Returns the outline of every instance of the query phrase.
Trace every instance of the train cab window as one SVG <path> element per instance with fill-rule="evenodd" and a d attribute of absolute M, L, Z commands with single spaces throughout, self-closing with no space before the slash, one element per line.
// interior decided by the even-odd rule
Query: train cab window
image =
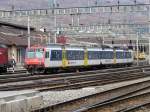
<path fill-rule="evenodd" d="M 42 49 L 37 49 L 36 48 L 35 53 L 36 58 L 43 58 L 43 56 L 44 50 Z"/>
<path fill-rule="evenodd" d="M 29 49 L 27 52 L 27 58 L 35 58 L 35 54 L 34 49 Z"/>
<path fill-rule="evenodd" d="M 46 51 L 45 58 L 49 58 L 49 53 L 50 52 Z"/>

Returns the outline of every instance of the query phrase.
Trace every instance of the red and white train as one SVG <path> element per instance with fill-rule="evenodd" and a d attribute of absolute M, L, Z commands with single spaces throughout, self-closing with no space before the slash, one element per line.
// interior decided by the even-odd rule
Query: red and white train
<path fill-rule="evenodd" d="M 60 69 L 73 68 L 80 68 L 94 66 L 107 66 L 112 65 L 110 66 L 123 65 L 128 65 L 128 66 L 132 64 L 134 60 L 133 57 L 133 51 L 131 50 L 116 49 L 108 48 L 90 47 L 84 47 L 65 45 L 51 44 L 51 45 L 39 47 L 32 47 L 26 50 L 25 66 L 30 73 L 39 72 L 44 72 L 56 70 Z"/>

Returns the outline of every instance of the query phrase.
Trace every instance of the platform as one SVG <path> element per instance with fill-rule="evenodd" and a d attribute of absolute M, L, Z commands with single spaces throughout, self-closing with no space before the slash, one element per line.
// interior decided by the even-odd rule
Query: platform
<path fill-rule="evenodd" d="M 39 109 L 41 106 L 42 104 L 43 106 L 43 100 L 42 96 L 39 95 L 37 91 L 8 91 L 6 92 L 0 92 L 0 112 L 29 112 L 33 110 Z"/>

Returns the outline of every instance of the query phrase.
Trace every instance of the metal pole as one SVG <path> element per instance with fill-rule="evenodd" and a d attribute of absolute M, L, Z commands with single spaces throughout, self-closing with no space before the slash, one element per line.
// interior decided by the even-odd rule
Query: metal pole
<path fill-rule="evenodd" d="M 80 23 L 80 14 L 76 15 L 78 16 L 78 23 L 77 23 L 79 27 Z"/>
<path fill-rule="evenodd" d="M 104 36 L 102 36 L 103 40 L 102 38 L 102 43 L 104 46 Z"/>
<path fill-rule="evenodd" d="M 52 43 L 51 42 L 51 35 L 49 31 L 48 35 L 49 39 L 48 37 L 49 41 L 48 39 L 48 44 Z"/>
<path fill-rule="evenodd" d="M 149 60 L 148 58 L 149 62 L 148 62 L 150 65 L 150 37 L 148 37 L 149 41 Z M 148 6 L 148 20 L 150 20 L 150 6 Z M 149 34 L 150 32 L 150 23 L 149 25 Z M 150 0 L 148 0 L 148 5 L 150 2 Z"/>
<path fill-rule="evenodd" d="M 139 63 L 139 56 L 138 58 L 139 54 L 138 51 L 139 53 L 138 44 L 139 39 L 138 41 L 139 35 L 137 32 L 137 36 L 136 47 L 136 52 L 137 64 L 138 67 Z"/>
<path fill-rule="evenodd" d="M 30 17 L 28 15 L 28 48 L 30 48 Z"/>
<path fill-rule="evenodd" d="M 54 13 L 54 24 L 55 30 L 54 39 L 54 43 L 58 42 L 57 41 L 56 39 L 57 37 L 57 27 L 56 29 L 57 25 L 57 21 L 55 13 L 55 10 Z M 56 5 L 56 0 L 54 0 L 54 4 L 53 11 L 55 9 Z"/>
<path fill-rule="evenodd" d="M 149 41 L 149 60 L 148 58 L 149 62 L 149 66 L 150 64 L 150 37 L 148 37 Z"/>
<path fill-rule="evenodd" d="M 74 17 L 72 13 L 71 15 L 71 20 L 72 22 L 71 24 L 73 27 L 74 23 Z"/>

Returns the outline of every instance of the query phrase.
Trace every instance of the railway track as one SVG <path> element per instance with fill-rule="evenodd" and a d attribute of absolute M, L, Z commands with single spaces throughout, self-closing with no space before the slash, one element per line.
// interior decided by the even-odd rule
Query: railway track
<path fill-rule="evenodd" d="M 24 73 L 28 72 L 27 71 L 26 69 L 23 69 L 19 70 L 15 70 L 14 74 L 13 72 L 9 70 L 9 71 L 6 72 L 8 73 L 0 73 L 0 76 L 7 76 L 5 77 L 13 75 L 18 75 Z"/>
<path fill-rule="evenodd" d="M 124 86 L 114 89 L 100 93 L 95 94 L 77 99 L 49 107 L 41 108 L 43 109 L 36 110 L 33 112 L 133 112 L 133 110 L 135 110 L 143 106 L 146 106 L 150 104 L 150 80 L 142 82 L 141 82 L 125 86 Z"/>
<path fill-rule="evenodd" d="M 116 68 L 112 68 L 97 70 L 85 71 L 77 73 L 76 72 L 72 73 L 66 73 L 50 74 L 39 74 L 33 75 L 35 76 L 28 74 L 30 73 L 25 73 L 25 71 L 20 71 L 7 75 L 9 74 L 2 74 L 0 75 L 0 79 L 5 80 L 7 79 L 9 83 L 9 80 L 12 80 L 16 78 L 18 80 L 15 80 L 15 81 L 19 80 L 18 81 L 22 79 L 20 78 L 32 77 L 36 79 L 36 77 L 39 77 L 39 79 L 46 77 L 46 78 L 49 77 L 53 78 L 56 77 L 63 77 L 71 75 L 72 76 L 77 74 L 82 75 L 82 74 L 86 74 L 99 73 L 97 72 L 101 73 L 112 72 L 118 71 L 122 71 L 136 69 L 150 69 L 150 66 L 146 66 L 148 65 L 144 66 L 138 66 L 132 67 Z M 20 73 L 22 74 L 19 74 Z"/>
<path fill-rule="evenodd" d="M 70 73 L 64 74 L 66 73 L 61 74 L 45 75 L 38 75 L 26 77 L 9 78 L 3 79 L 1 77 L 0 82 L 0 91 L 21 90 L 24 89 L 35 89 L 40 91 L 55 90 L 73 89 L 85 87 L 89 86 L 102 85 L 116 82 L 134 79 L 143 77 L 147 77 L 149 75 L 145 72 L 142 71 L 146 69 L 149 70 L 149 66 L 145 66 L 144 68 L 142 67 L 135 67 L 121 68 L 106 70 L 89 71 L 76 73 Z"/>
<path fill-rule="evenodd" d="M 125 67 L 121 68 L 123 67 L 117 68 L 106 68 L 98 70 L 91 70 L 81 71 L 80 74 L 89 73 L 99 72 L 103 73 L 108 72 L 112 72 L 122 70 L 136 69 L 141 68 L 139 69 L 144 68 L 150 68 L 150 66 L 146 65 L 147 66 L 139 66 L 129 67 Z M 15 71 L 15 73 L 10 72 L 6 73 L 4 73 L 0 74 L 0 79 L 6 79 L 13 78 L 26 77 L 30 77 L 31 75 L 31 77 L 33 76 L 26 72 L 28 71 L 25 70 L 17 70 L 19 71 Z M 59 73 L 57 74 L 52 73 L 54 74 L 48 74 L 49 75 L 56 75 L 54 76 L 59 75 L 67 75 L 68 74 L 69 75 L 76 74 L 76 71 L 75 73 L 71 72 L 68 73 L 64 72 L 66 73 L 61 72 L 57 72 Z M 42 75 L 46 76 L 47 74 L 35 74 L 36 75 Z"/>
<path fill-rule="evenodd" d="M 145 102 L 147 103 L 143 103 L 133 106 L 134 107 L 129 107 L 125 109 L 120 110 L 117 112 L 149 112 L 150 110 L 149 106 L 150 108 L 150 102 Z"/>

